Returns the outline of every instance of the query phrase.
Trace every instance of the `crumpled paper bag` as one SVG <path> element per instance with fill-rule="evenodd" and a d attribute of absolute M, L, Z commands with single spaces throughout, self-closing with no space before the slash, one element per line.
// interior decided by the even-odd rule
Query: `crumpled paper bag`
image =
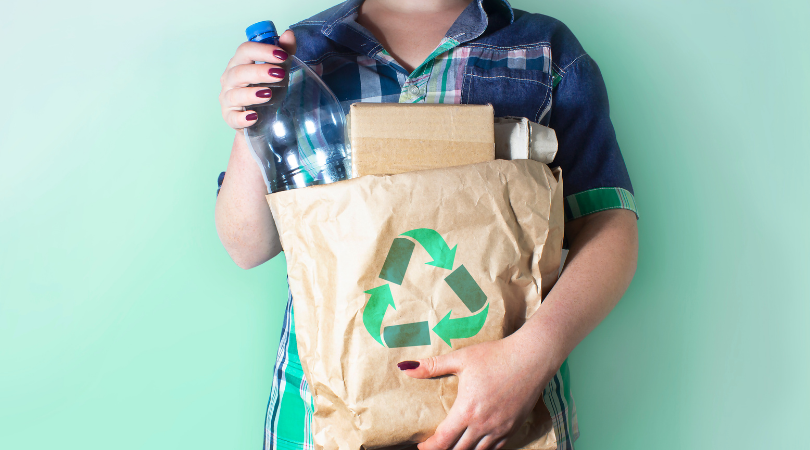
<path fill-rule="evenodd" d="M 371 175 L 326 185 L 275 193 L 267 196 L 286 256 L 300 360 L 314 400 L 314 441 L 317 449 L 361 450 L 420 442 L 432 435 L 455 401 L 458 378 L 453 376 L 427 380 L 412 379 L 398 369 L 396 363 L 442 354 L 481 342 L 499 339 L 516 331 L 541 305 L 541 300 L 556 281 L 560 261 L 564 222 L 561 172 L 533 160 L 499 161 L 392 175 Z M 505 448 L 552 449 L 557 445 L 549 414 L 541 398 L 531 415 Z"/>

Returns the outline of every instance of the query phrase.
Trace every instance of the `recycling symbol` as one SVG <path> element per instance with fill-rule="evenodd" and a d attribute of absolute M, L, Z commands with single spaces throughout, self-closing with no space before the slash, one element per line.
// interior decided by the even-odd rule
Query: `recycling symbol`
<path fill-rule="evenodd" d="M 487 297 L 465 267 L 461 264 L 453 271 L 453 267 L 457 246 L 450 248 L 440 234 L 433 229 L 419 228 L 401 234 L 413 239 L 395 238 L 385 259 L 379 278 L 389 282 L 364 292 L 370 294 L 363 312 L 363 322 L 367 331 L 379 344 L 392 348 L 431 345 L 430 325 L 425 321 L 387 326 L 382 330 L 382 323 L 389 306 L 396 310 L 396 306 L 391 292 L 390 282 L 401 286 L 415 246 L 414 240 L 425 249 L 433 260 L 425 264 L 452 271 L 443 279 L 472 314 L 466 317 L 451 318 L 452 310 L 447 313 L 432 330 L 440 338 L 452 348 L 451 340 L 473 337 L 481 330 L 486 320 L 488 312 Z"/>

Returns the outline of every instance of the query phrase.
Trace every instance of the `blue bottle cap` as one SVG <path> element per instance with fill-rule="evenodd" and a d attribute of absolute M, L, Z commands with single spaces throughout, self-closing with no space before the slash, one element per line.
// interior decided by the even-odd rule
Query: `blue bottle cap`
<path fill-rule="evenodd" d="M 260 42 L 266 39 L 271 38 L 278 37 L 276 29 L 272 21 L 261 21 L 250 26 L 246 29 L 246 33 L 248 40 L 258 42 Z"/>

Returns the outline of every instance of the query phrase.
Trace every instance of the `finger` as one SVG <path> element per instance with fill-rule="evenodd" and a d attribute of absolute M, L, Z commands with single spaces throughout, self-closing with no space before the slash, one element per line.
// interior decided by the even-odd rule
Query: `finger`
<path fill-rule="evenodd" d="M 417 446 L 419 450 L 447 450 L 453 447 L 465 431 L 466 427 L 465 423 L 459 419 L 453 419 L 449 414 L 439 426 L 434 434 L 428 439 Z"/>
<path fill-rule="evenodd" d="M 288 57 L 290 53 L 283 48 L 275 45 L 248 41 L 243 43 L 238 47 L 236 52 L 229 62 L 226 70 L 239 65 L 252 64 L 255 62 L 278 63 L 284 62 Z"/>
<path fill-rule="evenodd" d="M 447 415 L 438 426 L 436 430 L 432 436 L 422 443 L 418 445 L 419 450 L 444 450 L 452 448 L 459 440 L 466 430 L 470 421 L 471 416 L 468 404 L 464 397 L 460 396 L 456 400 Z"/>
<path fill-rule="evenodd" d="M 248 127 L 256 123 L 258 116 L 255 111 L 250 110 L 246 111 L 236 111 L 235 110 L 224 113 L 223 115 L 226 122 L 230 127 L 239 130 Z"/>
<path fill-rule="evenodd" d="M 245 87 L 243 88 L 236 88 L 230 89 L 224 92 L 221 104 L 223 108 L 230 109 L 241 109 L 244 107 L 267 102 L 272 98 L 272 89 L 265 87 Z"/>
<path fill-rule="evenodd" d="M 422 379 L 458 373 L 459 369 L 459 361 L 458 352 L 454 351 L 444 355 L 436 356 L 416 361 L 404 361 L 398 364 L 399 368 L 405 372 L 409 376 L 415 378 Z"/>
<path fill-rule="evenodd" d="M 285 68 L 272 64 L 243 64 L 231 68 L 224 73 L 221 80 L 223 91 L 237 87 L 243 87 L 254 84 L 267 83 L 272 83 L 280 81 L 284 78 L 286 72 Z"/>
<path fill-rule="evenodd" d="M 288 29 L 279 37 L 279 46 L 283 48 L 288 53 L 293 55 L 296 53 L 297 43 L 293 31 Z"/>
<path fill-rule="evenodd" d="M 490 435 L 486 435 L 480 439 L 477 444 L 474 448 L 474 450 L 493 450 L 494 445 L 497 441 Z"/>
<path fill-rule="evenodd" d="M 493 450 L 499 450 L 503 448 L 506 444 L 508 440 L 507 436 L 503 438 L 497 442 L 493 448 Z"/>
<path fill-rule="evenodd" d="M 461 436 L 456 444 L 451 448 L 454 450 L 472 450 L 476 448 L 481 439 L 481 437 L 478 432 L 473 431 L 473 429 L 468 426 Z"/>

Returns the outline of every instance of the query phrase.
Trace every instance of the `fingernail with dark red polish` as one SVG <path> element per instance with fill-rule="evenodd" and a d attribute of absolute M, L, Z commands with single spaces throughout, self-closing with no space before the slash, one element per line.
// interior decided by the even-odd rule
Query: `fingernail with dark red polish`
<path fill-rule="evenodd" d="M 420 363 L 416 361 L 404 361 L 397 364 L 397 365 L 400 370 L 410 370 L 415 369 L 419 367 Z"/>
<path fill-rule="evenodd" d="M 273 68 L 268 71 L 269 75 L 270 75 L 277 78 L 283 78 L 285 75 L 285 70 L 280 68 Z"/>
<path fill-rule="evenodd" d="M 275 50 L 274 49 L 273 54 L 278 60 L 284 61 L 288 58 L 288 54 L 284 51 L 280 50 Z"/>
<path fill-rule="evenodd" d="M 257 120 L 258 119 L 258 115 L 255 113 L 250 113 L 252 114 L 248 114 L 245 118 L 249 121 Z"/>
<path fill-rule="evenodd" d="M 272 90 L 270 89 L 264 89 L 256 92 L 256 96 L 262 98 L 270 98 L 272 95 Z"/>

